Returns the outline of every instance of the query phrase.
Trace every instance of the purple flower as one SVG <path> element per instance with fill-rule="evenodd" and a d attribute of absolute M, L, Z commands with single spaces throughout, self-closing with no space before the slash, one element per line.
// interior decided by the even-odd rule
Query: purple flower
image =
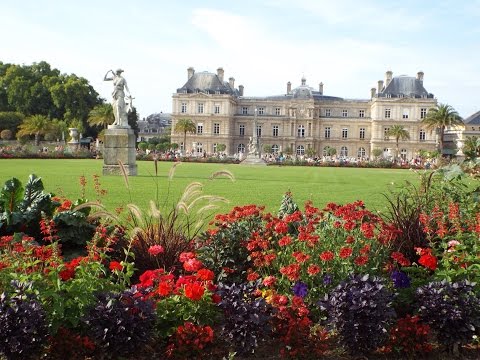
<path fill-rule="evenodd" d="M 307 295 L 308 291 L 308 288 L 306 284 L 298 280 L 292 288 L 292 290 L 295 296 L 297 296 L 303 298 Z"/>
<path fill-rule="evenodd" d="M 396 288 L 406 288 L 410 287 L 410 280 L 407 274 L 397 270 L 394 270 L 391 275 L 391 278 Z"/>
<path fill-rule="evenodd" d="M 328 274 L 326 274 L 325 276 L 324 274 L 323 281 L 324 285 L 328 285 L 332 283 L 332 276 Z"/>

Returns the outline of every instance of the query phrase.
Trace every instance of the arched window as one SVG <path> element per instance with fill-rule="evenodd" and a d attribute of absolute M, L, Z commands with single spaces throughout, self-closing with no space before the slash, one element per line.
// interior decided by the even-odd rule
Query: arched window
<path fill-rule="evenodd" d="M 346 146 L 342 146 L 340 152 L 340 157 L 347 157 L 348 155 L 348 148 Z"/>
<path fill-rule="evenodd" d="M 359 158 L 365 158 L 366 154 L 366 152 L 365 148 L 361 147 L 358 149 L 357 156 Z"/>
<path fill-rule="evenodd" d="M 240 153 L 245 153 L 245 145 L 243 144 L 239 144 L 237 148 L 237 152 Z"/>
<path fill-rule="evenodd" d="M 299 125 L 297 131 L 297 136 L 302 138 L 305 137 L 305 129 L 304 125 Z"/>
<path fill-rule="evenodd" d="M 400 151 L 400 155 L 403 160 L 406 160 L 407 156 L 407 149 L 401 149 Z"/>
<path fill-rule="evenodd" d="M 305 147 L 302 145 L 298 145 L 300 146 L 297 146 L 296 150 L 296 154 L 299 155 L 304 155 L 305 153 Z"/>
<path fill-rule="evenodd" d="M 272 152 L 273 154 L 277 154 L 279 151 L 279 146 L 275 144 L 273 145 L 272 146 Z"/>

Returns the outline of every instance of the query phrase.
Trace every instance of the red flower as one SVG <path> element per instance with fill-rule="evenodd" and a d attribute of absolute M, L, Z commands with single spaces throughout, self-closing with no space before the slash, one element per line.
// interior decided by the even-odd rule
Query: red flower
<path fill-rule="evenodd" d="M 254 281 L 258 279 L 259 278 L 259 274 L 255 272 L 249 272 L 247 276 L 247 280 L 250 281 Z"/>
<path fill-rule="evenodd" d="M 339 256 L 340 258 L 345 259 L 351 256 L 353 251 L 352 248 L 348 247 L 342 247 L 340 251 Z"/>
<path fill-rule="evenodd" d="M 159 254 L 164 252 L 164 248 L 160 245 L 154 245 L 149 247 L 148 252 L 150 255 L 155 256 Z"/>
<path fill-rule="evenodd" d="M 286 276 L 287 276 L 288 279 L 292 281 L 296 280 L 299 278 L 300 266 L 299 264 L 291 264 L 284 267 L 280 268 L 280 273 Z"/>
<path fill-rule="evenodd" d="M 183 266 L 186 271 L 193 272 L 197 271 L 202 268 L 203 265 L 202 262 L 194 258 L 191 259 L 187 260 L 186 260 L 183 265 Z"/>
<path fill-rule="evenodd" d="M 278 242 L 279 246 L 288 246 L 292 241 L 291 237 L 287 236 L 285 236 L 281 238 Z"/>
<path fill-rule="evenodd" d="M 276 278 L 273 276 L 267 276 L 263 281 L 263 285 L 264 285 L 268 287 L 274 285 L 276 282 Z"/>
<path fill-rule="evenodd" d="M 411 263 L 402 253 L 398 252 L 392 252 L 391 257 L 394 260 L 399 264 L 402 266 L 410 266 L 411 264 Z"/>
<path fill-rule="evenodd" d="M 167 281 L 161 281 L 159 285 L 157 291 L 158 294 L 162 296 L 168 296 L 173 290 L 173 285 L 171 282 Z"/>
<path fill-rule="evenodd" d="M 198 283 L 192 283 L 185 285 L 185 290 L 184 288 L 185 296 L 193 301 L 197 301 L 201 299 L 203 295 L 205 290 L 203 286 L 202 286 Z"/>
<path fill-rule="evenodd" d="M 317 265 L 313 264 L 315 265 L 310 265 L 307 270 L 307 273 L 312 276 L 313 276 L 320 272 L 321 268 Z"/>
<path fill-rule="evenodd" d="M 350 244 L 354 243 L 355 239 L 352 235 L 348 235 L 346 238 L 346 241 L 344 241 L 348 244 Z"/>
<path fill-rule="evenodd" d="M 281 234 L 283 233 L 287 233 L 288 229 L 288 227 L 287 223 L 281 221 L 275 225 L 275 230 L 276 232 Z"/>
<path fill-rule="evenodd" d="M 430 253 L 426 253 L 419 258 L 418 263 L 431 270 L 436 270 L 437 266 L 437 258 Z"/>
<path fill-rule="evenodd" d="M 359 266 L 363 266 L 364 265 L 368 262 L 369 258 L 366 256 L 358 256 L 354 261 L 355 264 Z"/>
<path fill-rule="evenodd" d="M 216 304 L 220 303 L 221 299 L 221 297 L 217 294 L 213 294 L 212 297 L 212 301 L 215 305 Z"/>
<path fill-rule="evenodd" d="M 193 259 L 196 257 L 194 253 L 192 252 L 183 252 L 179 255 L 179 259 L 182 263 L 188 260 Z"/>
<path fill-rule="evenodd" d="M 109 269 L 112 271 L 119 270 L 117 271 L 121 271 L 123 268 L 123 267 L 120 263 L 120 262 L 115 261 L 111 261 L 109 265 Z"/>
<path fill-rule="evenodd" d="M 214 279 L 214 272 L 208 269 L 201 269 L 197 271 L 197 275 L 196 273 L 198 279 L 204 281 L 210 281 Z"/>
<path fill-rule="evenodd" d="M 325 251 L 320 254 L 320 258 L 321 260 L 327 262 L 325 261 L 330 261 L 334 259 L 334 253 L 331 251 Z"/>
<path fill-rule="evenodd" d="M 304 252 L 299 251 L 298 252 L 294 252 L 292 255 L 299 263 L 303 263 L 309 259 L 310 257 L 311 256 L 303 253 Z"/>
<path fill-rule="evenodd" d="M 72 268 L 67 268 L 63 270 L 62 269 L 59 273 L 59 277 L 60 275 L 61 280 L 66 281 L 74 277 L 75 275 L 75 270 Z"/>

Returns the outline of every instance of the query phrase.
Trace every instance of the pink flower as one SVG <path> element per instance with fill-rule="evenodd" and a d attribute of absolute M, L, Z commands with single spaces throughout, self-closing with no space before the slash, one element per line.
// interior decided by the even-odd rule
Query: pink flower
<path fill-rule="evenodd" d="M 153 256 L 155 256 L 159 254 L 164 252 L 164 248 L 160 245 L 152 245 L 154 246 L 150 246 L 149 250 L 148 248 L 148 253 Z"/>

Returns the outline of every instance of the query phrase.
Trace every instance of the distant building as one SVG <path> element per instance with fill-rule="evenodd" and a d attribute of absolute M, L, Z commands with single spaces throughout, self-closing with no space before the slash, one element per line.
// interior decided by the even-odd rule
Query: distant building
<path fill-rule="evenodd" d="M 385 156 L 393 156 L 396 150 L 395 139 L 386 135 L 391 125 L 402 125 L 410 133 L 410 139 L 399 143 L 399 155 L 407 160 L 416 156 L 420 150 L 432 151 L 436 149 L 438 141 L 435 131 L 428 130 L 420 123 L 430 108 L 435 107 L 437 102 L 433 95 L 424 88 L 424 72 L 418 72 L 416 77 L 403 76 L 393 77 L 392 71 L 387 71 L 384 80 L 378 81 L 378 87 L 370 89 L 370 97 L 362 100 L 345 99 L 341 97 L 325 95 L 324 84 L 320 82 L 317 88 L 309 87 L 304 76 L 299 86 L 293 88 L 289 81 L 283 94 L 263 97 L 250 97 L 244 95 L 244 86 L 235 87 L 235 80 L 232 76 L 225 82 L 223 68 L 218 68 L 216 73 L 204 72 L 197 72 L 190 67 L 187 71 L 187 82 L 177 90 L 172 99 L 172 136 L 171 141 L 179 144 L 182 149 L 199 154 L 205 152 L 214 153 L 218 144 L 225 144 L 227 154 L 232 154 L 246 151 L 249 139 L 253 134 L 253 119 L 257 117 L 257 134 L 261 142 L 261 150 L 267 145 L 273 153 L 284 152 L 288 149 L 298 155 L 302 155 L 311 147 L 318 156 L 325 155 L 329 148 L 335 148 L 337 156 L 353 158 L 369 158 L 374 149 L 382 149 Z M 176 122 L 183 118 L 190 118 L 196 125 L 196 134 L 187 134 L 187 143 L 183 145 L 183 134 L 173 132 Z"/>
<path fill-rule="evenodd" d="M 477 136 L 475 137 L 480 138 L 480 110 L 467 118 L 463 120 L 464 125 L 459 125 L 452 127 L 447 128 L 445 131 L 445 148 L 444 153 L 457 155 L 458 156 L 463 156 L 463 148 L 465 141 L 468 137 Z"/>
<path fill-rule="evenodd" d="M 172 118 L 171 114 L 165 113 L 156 113 L 150 115 L 146 118 L 137 122 L 139 130 L 137 142 L 146 141 L 151 138 L 160 137 L 166 133 L 166 132 L 170 133 L 170 127 L 172 122 Z"/>

